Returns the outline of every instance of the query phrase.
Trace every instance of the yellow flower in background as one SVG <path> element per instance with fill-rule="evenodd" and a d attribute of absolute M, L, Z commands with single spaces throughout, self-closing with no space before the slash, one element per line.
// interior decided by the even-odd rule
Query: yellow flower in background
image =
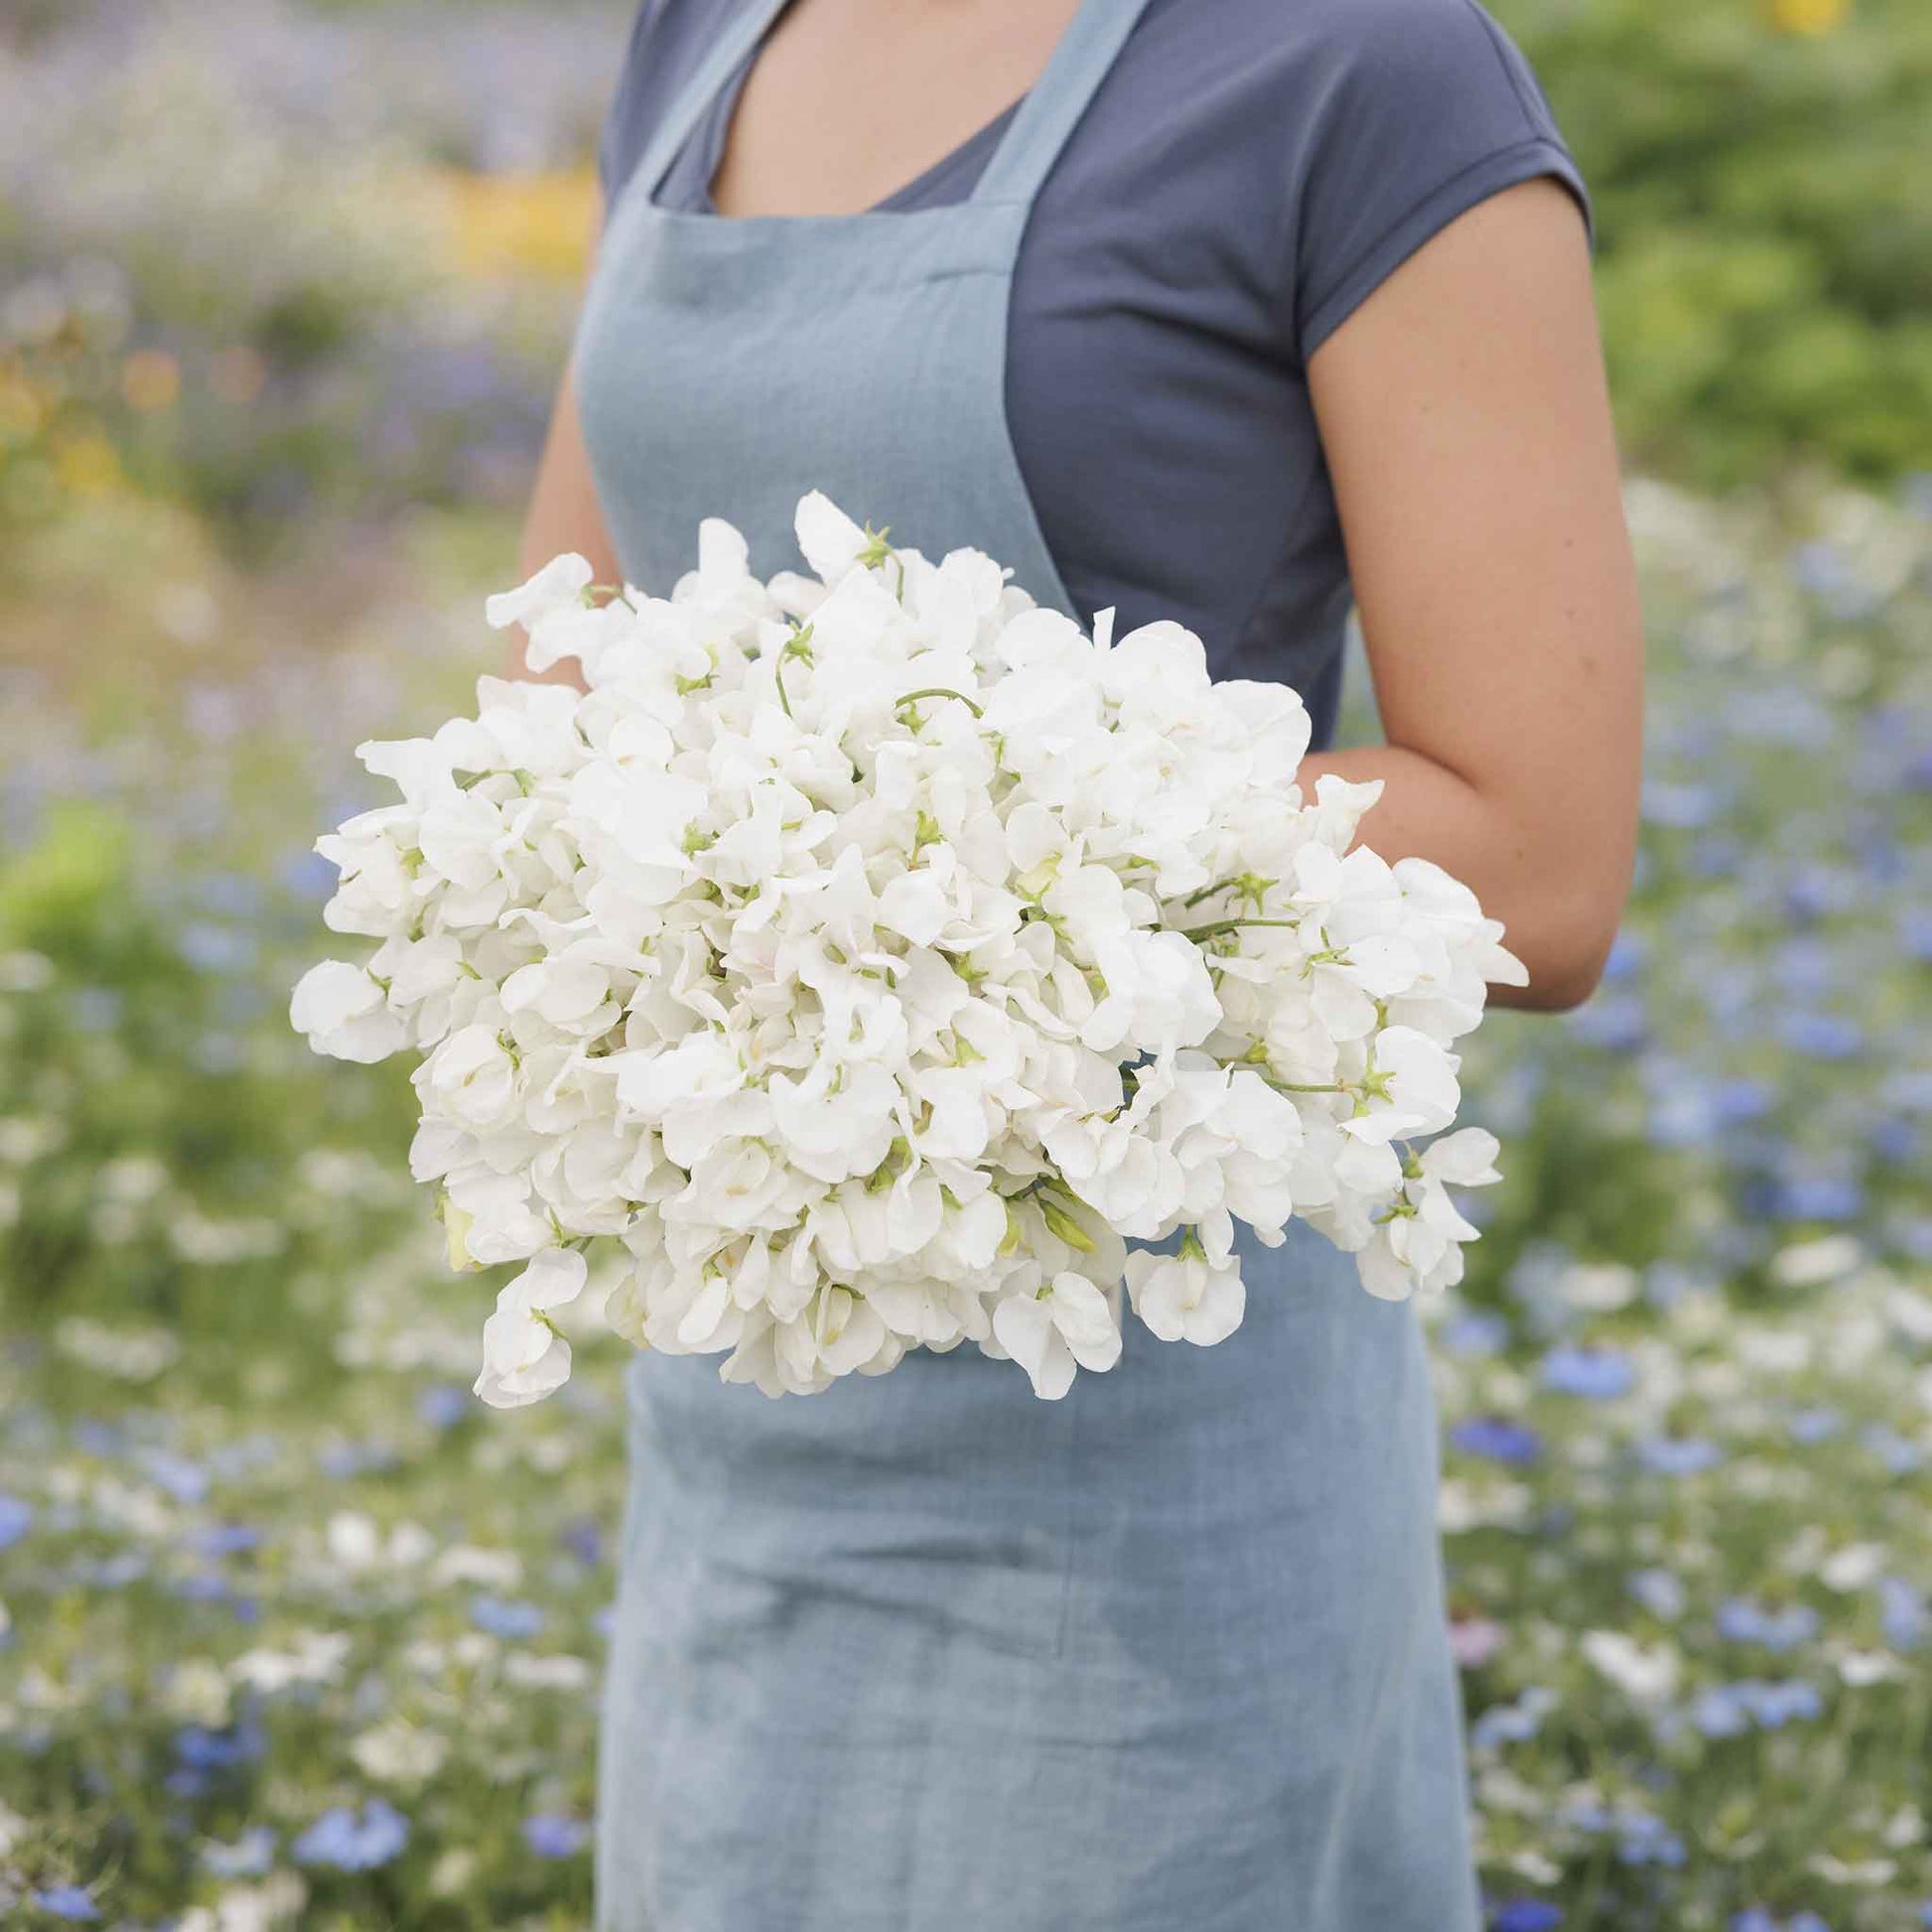
<path fill-rule="evenodd" d="M 1823 36 L 1837 29 L 1851 12 L 1853 0 L 1768 0 L 1770 16 L 1774 25 L 1782 32 L 1813 37 Z"/>
<path fill-rule="evenodd" d="M 18 366 L 0 366 L 0 446 L 28 444 L 40 432 L 47 418 L 48 412 L 42 393 Z"/>
<path fill-rule="evenodd" d="M 121 384 L 125 400 L 137 411 L 150 412 L 170 407 L 180 398 L 181 372 L 175 357 L 163 349 L 140 349 L 129 355 L 122 366 Z"/>
<path fill-rule="evenodd" d="M 450 211 L 450 239 L 456 264 L 463 273 L 485 277 L 534 274 L 564 280 L 579 279 L 587 265 L 598 188 L 596 169 L 588 165 L 573 169 L 521 175 L 477 175 L 451 170 L 441 177 Z"/>
<path fill-rule="evenodd" d="M 120 459 L 112 444 L 96 430 L 87 429 L 61 439 L 54 450 L 55 476 L 63 491 L 80 498 L 99 498 L 115 492 L 122 484 L 123 475 Z"/>

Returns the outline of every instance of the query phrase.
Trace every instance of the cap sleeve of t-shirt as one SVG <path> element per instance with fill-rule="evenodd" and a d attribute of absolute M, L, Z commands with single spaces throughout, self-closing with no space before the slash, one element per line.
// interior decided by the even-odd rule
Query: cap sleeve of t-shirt
<path fill-rule="evenodd" d="M 1476 0 L 1349 0 L 1333 9 L 1318 52 L 1320 72 L 1313 107 L 1300 133 L 1292 313 L 1299 354 L 1304 361 L 1396 266 L 1460 212 L 1505 187 L 1539 175 L 1555 176 L 1578 202 L 1591 250 L 1596 245 L 1594 216 L 1586 183 L 1524 54 Z"/>

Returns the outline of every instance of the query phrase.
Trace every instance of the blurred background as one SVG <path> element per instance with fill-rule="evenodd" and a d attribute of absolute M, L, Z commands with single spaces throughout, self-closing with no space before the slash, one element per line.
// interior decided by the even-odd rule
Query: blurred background
<path fill-rule="evenodd" d="M 583 1927 L 589 1912 L 596 1694 L 622 1483 L 617 1346 L 586 1351 L 564 1397 L 513 1415 L 481 1412 L 468 1391 L 496 1276 L 452 1278 L 405 1165 L 406 1070 L 322 1063 L 287 1029 L 288 985 L 326 949 L 315 834 L 371 799 L 349 748 L 433 727 L 500 657 L 480 601 L 514 580 L 515 530 L 573 313 L 595 191 L 591 155 L 631 0 L 517 6 L 269 0 L 0 0 L 0 1918 L 154 1929 Z M 1638 885 L 1604 984 L 1570 1016 L 1497 1013 L 1467 1044 L 1468 1114 L 1502 1136 L 1505 1182 L 1468 1200 L 1484 1231 L 1462 1292 L 1431 1312 L 1445 1423 L 1443 1514 L 1491 1923 L 1500 1932 L 1897 1932 L 1932 1924 L 1932 11 L 1923 0 L 1493 0 L 1541 76 L 1597 201 L 1598 286 L 1646 599 L 1653 688 Z M 1357 652 L 1345 740 L 1374 735 Z"/>

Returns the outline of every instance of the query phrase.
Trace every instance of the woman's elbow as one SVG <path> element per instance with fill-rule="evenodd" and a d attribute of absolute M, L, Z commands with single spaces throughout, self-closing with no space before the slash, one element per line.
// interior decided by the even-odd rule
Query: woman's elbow
<path fill-rule="evenodd" d="M 1499 1002 L 1539 1011 L 1562 1013 L 1582 1007 L 1601 983 L 1620 927 L 1628 894 L 1628 878 L 1619 884 L 1570 891 L 1546 900 L 1547 916 L 1518 944 L 1507 929 L 1502 942 L 1522 960 L 1530 980 L 1527 986 L 1506 988 Z"/>

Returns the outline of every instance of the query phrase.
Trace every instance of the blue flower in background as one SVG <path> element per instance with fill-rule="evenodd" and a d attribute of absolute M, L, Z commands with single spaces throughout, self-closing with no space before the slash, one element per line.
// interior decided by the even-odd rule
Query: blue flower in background
<path fill-rule="evenodd" d="M 1692 1720 L 1697 1728 L 1711 1738 L 1737 1735 L 1754 1725 L 1773 1730 L 1791 1722 L 1814 1720 L 1822 1714 L 1822 1699 L 1814 1686 L 1802 1680 L 1771 1681 L 1750 1679 L 1711 1687 L 1699 1695 L 1692 1708 Z"/>
<path fill-rule="evenodd" d="M 397 1466 L 401 1458 L 390 1446 L 377 1442 L 347 1442 L 331 1444 L 319 1452 L 316 1460 L 323 1474 L 339 1480 L 348 1480 L 365 1473 L 380 1472 Z"/>
<path fill-rule="evenodd" d="M 184 1725 L 175 1736 L 175 1754 L 182 1767 L 195 1772 L 220 1771 L 261 1757 L 265 1748 L 265 1739 L 258 1724 L 245 1720 L 225 1729 L 216 1729 L 197 1725 Z"/>
<path fill-rule="evenodd" d="M 204 1526 L 196 1531 L 191 1539 L 191 1547 L 203 1557 L 213 1560 L 251 1552 L 259 1548 L 264 1540 L 263 1533 L 254 1526 L 235 1523 L 223 1523 Z"/>
<path fill-rule="evenodd" d="M 568 1859 L 583 1851 L 590 1838 L 590 1828 L 580 1820 L 557 1814 L 538 1814 L 525 1819 L 522 1824 L 523 1835 L 531 1851 L 538 1857 L 553 1859 Z"/>
<path fill-rule="evenodd" d="M 124 1432 L 116 1425 L 89 1418 L 82 1418 L 74 1423 L 72 1431 L 74 1444 L 86 1453 L 105 1459 L 117 1458 L 125 1449 Z"/>
<path fill-rule="evenodd" d="M 1525 1425 L 1501 1417 L 1476 1417 L 1456 1424 L 1449 1432 L 1450 1445 L 1463 1452 L 1507 1463 L 1522 1464 L 1535 1460 L 1541 1449 L 1541 1439 L 1537 1432 Z"/>
<path fill-rule="evenodd" d="M 59 1919 L 70 1922 L 95 1922 L 101 1918 L 101 1913 L 89 1894 L 82 1888 L 71 1885 L 59 1885 L 30 1892 L 31 1901 L 40 1909 Z"/>
<path fill-rule="evenodd" d="M 1624 925 L 1616 931 L 1602 967 L 1600 980 L 1605 983 L 1614 984 L 1637 976 L 1650 956 L 1650 947 L 1642 935 Z"/>
<path fill-rule="evenodd" d="M 140 1463 L 148 1476 L 177 1502 L 192 1505 L 206 1498 L 209 1483 L 207 1472 L 192 1459 L 167 1450 L 157 1449 L 145 1451 Z"/>
<path fill-rule="evenodd" d="M 1687 1592 L 1681 1580 L 1672 1572 L 1658 1567 L 1634 1572 L 1627 1580 L 1628 1592 L 1654 1615 L 1664 1620 L 1674 1620 L 1682 1615 L 1687 1605 Z"/>
<path fill-rule="evenodd" d="M 1493 1705 L 1481 1712 L 1470 1726 L 1471 1745 L 1478 1750 L 1491 1748 L 1502 1743 L 1528 1741 L 1539 1733 L 1544 1716 L 1558 1703 L 1556 1693 L 1544 1686 L 1532 1686 L 1524 1691 L 1514 1703 Z"/>
<path fill-rule="evenodd" d="M 1721 832 L 1703 834 L 1693 842 L 1690 852 L 1691 870 L 1701 878 L 1729 878 L 1739 870 L 1744 850 L 1742 842 L 1732 834 Z"/>
<path fill-rule="evenodd" d="M 1726 1127 L 1737 1126 L 1762 1118 L 1771 1112 L 1776 1102 L 1776 1090 L 1770 1083 L 1758 1078 L 1739 1076 L 1722 1080 L 1717 1087 L 1716 1106 L 1720 1124 Z"/>
<path fill-rule="evenodd" d="M 1777 1024 L 1778 1036 L 1783 1044 L 1793 1051 L 1824 1060 L 1842 1061 L 1857 1057 L 1864 1048 L 1864 1032 L 1859 1022 L 1843 1014 L 1795 1008 L 1780 1015 Z"/>
<path fill-rule="evenodd" d="M 8 1493 L 0 1492 L 0 1550 L 7 1549 L 24 1539 L 32 1529 L 35 1514 L 31 1505 Z"/>
<path fill-rule="evenodd" d="M 73 1564 L 71 1573 L 75 1582 L 86 1587 L 106 1590 L 125 1588 L 147 1576 L 151 1567 L 147 1555 L 140 1550 L 127 1550 L 102 1559 L 82 1559 Z"/>
<path fill-rule="evenodd" d="M 1883 1461 L 1890 1473 L 1900 1475 L 1912 1473 L 1922 1466 L 1925 1458 L 1924 1451 L 1914 1443 L 1886 1425 L 1874 1424 L 1861 1432 L 1861 1443 Z"/>
<path fill-rule="evenodd" d="M 1790 570 L 1795 581 L 1836 619 L 1849 621 L 1866 618 L 1878 608 L 1881 600 L 1878 592 L 1862 576 L 1846 556 L 1826 539 L 1809 539 L 1797 545 L 1790 556 Z"/>
<path fill-rule="evenodd" d="M 1788 1722 L 1816 1720 L 1822 1713 L 1822 1699 L 1814 1686 L 1801 1680 L 1766 1682 L 1751 1680 L 1738 1687 L 1753 1718 L 1764 1728 L 1778 1728 Z"/>
<path fill-rule="evenodd" d="M 1648 1011 L 1640 995 L 1614 993 L 1604 998 L 1600 993 L 1563 1015 L 1568 1030 L 1581 1041 L 1605 1051 L 1630 1053 L 1643 1045 L 1649 1037 Z"/>
<path fill-rule="evenodd" d="M 1707 783 L 1674 782 L 1658 778 L 1645 778 L 1641 788 L 1641 814 L 1646 822 L 1675 829 L 1702 829 L 1720 815 L 1726 801 L 1719 787 Z"/>
<path fill-rule="evenodd" d="M 1634 1369 L 1627 1356 L 1617 1350 L 1565 1344 L 1553 1348 L 1543 1359 L 1540 1375 L 1545 1386 L 1553 1391 L 1594 1401 L 1611 1400 L 1628 1393 L 1635 1383 Z"/>
<path fill-rule="evenodd" d="M 1723 1451 L 1714 1442 L 1702 1437 L 1678 1438 L 1654 1437 L 1639 1441 L 1635 1446 L 1638 1460 L 1649 1472 L 1676 1477 L 1698 1474 L 1714 1467 L 1724 1459 Z"/>
<path fill-rule="evenodd" d="M 255 943 L 245 934 L 211 921 L 197 921 L 184 926 L 177 936 L 177 945 L 184 961 L 201 972 L 217 975 L 241 971 L 252 963 L 255 955 Z"/>
<path fill-rule="evenodd" d="M 1717 1631 L 1728 1640 L 1758 1644 L 1775 1652 L 1785 1652 L 1813 1639 L 1819 1631 L 1821 1620 L 1818 1612 L 1806 1604 L 1793 1604 L 1777 1610 L 1768 1609 L 1748 1598 L 1735 1597 L 1725 1600 L 1716 1617 Z"/>
<path fill-rule="evenodd" d="M 368 1799 L 359 1816 L 346 1807 L 336 1807 L 323 1814 L 295 1843 L 292 1856 L 301 1863 L 329 1865 L 348 1871 L 374 1868 L 393 1861 L 404 1849 L 410 1836 L 407 1821 L 382 1798 Z"/>
<path fill-rule="evenodd" d="M 1807 1446 L 1819 1444 L 1840 1434 L 1844 1426 L 1844 1419 L 1837 1411 L 1826 1407 L 1809 1407 L 1795 1412 L 1789 1420 L 1788 1430 L 1793 1442 Z"/>
<path fill-rule="evenodd" d="M 1644 1270 L 1644 1297 L 1653 1307 L 1672 1309 L 1690 1295 L 1713 1292 L 1713 1284 L 1702 1274 L 1674 1260 L 1658 1259 Z"/>
<path fill-rule="evenodd" d="M 333 897 L 340 880 L 339 870 L 334 864 L 306 847 L 286 855 L 276 868 L 276 876 L 291 895 L 301 899 L 322 902 Z"/>
<path fill-rule="evenodd" d="M 490 1595 L 481 1595 L 472 1600 L 470 1612 L 472 1622 L 487 1633 L 506 1640 L 520 1640 L 534 1637 L 542 1628 L 544 1620 L 542 1609 L 531 1603 L 500 1598 Z"/>
<path fill-rule="evenodd" d="M 1923 1135 L 1917 1123 L 1900 1118 L 1875 1120 L 1866 1130 L 1867 1145 L 1878 1159 L 1900 1165 L 1914 1164 L 1920 1160 L 1923 1143 Z"/>
<path fill-rule="evenodd" d="M 1859 1181 L 1849 1176 L 1822 1173 L 1781 1178 L 1772 1186 L 1770 1212 L 1780 1219 L 1798 1221 L 1842 1221 L 1858 1219 L 1864 1213 L 1865 1191 Z"/>
<path fill-rule="evenodd" d="M 1447 1352 L 1465 1357 L 1487 1357 L 1498 1353 L 1508 1344 L 1509 1324 L 1505 1317 L 1488 1311 L 1474 1311 L 1459 1314 L 1445 1323 L 1439 1333 L 1438 1339 Z"/>
<path fill-rule="evenodd" d="M 586 1568 L 595 1568 L 604 1558 L 604 1535 L 602 1525 L 594 1517 L 579 1517 L 574 1519 L 559 1532 L 559 1541 Z"/>
<path fill-rule="evenodd" d="M 1908 1651 L 1920 1648 L 1932 1633 L 1932 1614 L 1923 1593 L 1903 1577 L 1887 1576 L 1879 1584 L 1881 1626 L 1887 1643 L 1896 1650 Z"/>
<path fill-rule="evenodd" d="M 1551 1932 L 1564 1922 L 1564 1913 L 1559 1907 L 1545 1901 L 1523 1898 L 1506 1902 L 1497 1908 L 1490 1921 L 1492 1932 Z"/>
<path fill-rule="evenodd" d="M 416 1406 L 418 1416 L 427 1426 L 440 1430 L 446 1430 L 459 1424 L 472 1415 L 475 1405 L 471 1393 L 458 1385 L 439 1383 L 424 1389 L 418 1398 Z"/>
<path fill-rule="evenodd" d="M 1886 1105 L 1910 1112 L 1932 1115 L 1932 1068 L 1922 1069 L 1899 1068 L 1887 1076 L 1880 1089 L 1880 1098 Z"/>
<path fill-rule="evenodd" d="M 1840 977 L 1837 958 L 1831 945 L 1816 934 L 1807 933 L 1787 938 L 1772 954 L 1771 963 L 1779 985 L 1789 994 L 1814 998 L 1830 992 Z"/>

